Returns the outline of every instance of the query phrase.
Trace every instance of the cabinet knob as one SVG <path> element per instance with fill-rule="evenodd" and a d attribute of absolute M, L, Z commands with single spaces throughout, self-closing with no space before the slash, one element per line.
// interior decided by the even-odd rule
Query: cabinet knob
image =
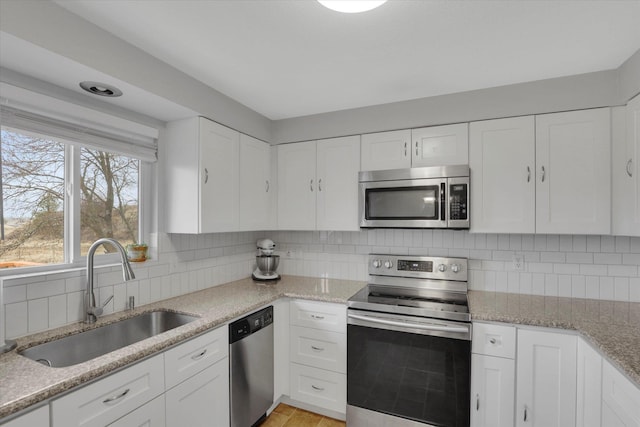
<path fill-rule="evenodd" d="M 629 177 L 633 177 L 632 167 L 633 161 L 632 159 L 629 159 L 626 166 L 626 171 Z"/>
<path fill-rule="evenodd" d="M 490 343 L 495 345 L 497 341 L 495 338 L 491 338 L 489 341 Z"/>

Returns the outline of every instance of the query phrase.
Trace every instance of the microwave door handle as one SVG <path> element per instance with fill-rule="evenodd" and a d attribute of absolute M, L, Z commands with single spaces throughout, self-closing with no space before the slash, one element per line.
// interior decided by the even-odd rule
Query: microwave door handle
<path fill-rule="evenodd" d="M 441 221 L 445 221 L 447 220 L 446 215 L 446 182 L 445 184 L 444 182 L 440 184 L 440 217 Z"/>

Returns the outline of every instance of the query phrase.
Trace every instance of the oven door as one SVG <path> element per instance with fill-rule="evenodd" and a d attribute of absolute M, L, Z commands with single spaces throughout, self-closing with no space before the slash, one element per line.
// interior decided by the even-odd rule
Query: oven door
<path fill-rule="evenodd" d="M 466 323 L 349 309 L 347 331 L 347 423 L 351 427 L 383 425 L 414 426 L 416 422 L 439 427 L 468 427 L 470 420 L 470 391 L 471 323 Z"/>
<path fill-rule="evenodd" d="M 368 182 L 360 183 L 359 206 L 361 227 L 419 228 L 447 228 L 448 205 L 446 201 L 447 179 L 413 179 L 407 180 Z"/>

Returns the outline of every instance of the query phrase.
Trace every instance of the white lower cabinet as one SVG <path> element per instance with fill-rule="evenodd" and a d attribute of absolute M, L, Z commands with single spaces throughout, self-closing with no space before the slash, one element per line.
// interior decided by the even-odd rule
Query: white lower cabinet
<path fill-rule="evenodd" d="M 4 427 L 49 427 L 49 407 L 50 406 L 46 405 L 14 419 L 6 423 L 0 423 Z"/>
<path fill-rule="evenodd" d="M 518 329 L 517 358 L 516 419 L 516 426 L 523 427 L 571 427 L 576 425 L 576 357 L 577 337 L 573 335 L 536 330 Z"/>
<path fill-rule="evenodd" d="M 273 302 L 274 312 L 274 400 L 275 402 L 282 396 L 290 396 L 290 380 L 290 359 L 289 355 L 290 351 L 290 344 L 289 298 L 283 298 Z"/>
<path fill-rule="evenodd" d="M 515 362 L 516 328 L 514 327 L 479 323 L 474 323 L 473 328 L 472 348 L 471 405 L 470 427 L 512 427 L 514 422 Z"/>
<path fill-rule="evenodd" d="M 308 301 L 292 300 L 290 304 L 290 335 L 289 339 L 290 351 L 290 396 L 293 400 L 337 413 L 337 416 L 344 416 L 346 412 L 346 305 Z"/>
<path fill-rule="evenodd" d="M 585 427 L 601 427 L 602 372 L 602 358 L 599 353 L 592 348 L 583 339 L 579 338 L 577 344 L 577 381 L 576 420 L 576 426 Z"/>
<path fill-rule="evenodd" d="M 229 373 L 228 358 L 224 358 L 166 392 L 166 414 L 167 426 L 176 426 L 203 427 L 207 426 L 224 427 L 229 427 Z"/>
<path fill-rule="evenodd" d="M 609 363 L 604 361 L 602 367 L 602 427 L 636 427 L 640 426 L 640 389 L 636 386 Z"/>
<path fill-rule="evenodd" d="M 167 425 L 165 417 L 165 396 L 161 395 L 111 424 L 109 424 L 109 427 L 164 427 Z"/>

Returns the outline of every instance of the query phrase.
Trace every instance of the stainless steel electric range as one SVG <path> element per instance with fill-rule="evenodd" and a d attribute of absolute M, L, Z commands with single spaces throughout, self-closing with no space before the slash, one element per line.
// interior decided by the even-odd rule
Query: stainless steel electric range
<path fill-rule="evenodd" d="M 348 300 L 347 351 L 347 422 L 349 427 L 404 426 L 469 427 L 471 339 L 471 324 L 467 301 L 467 259 L 461 258 L 370 254 L 369 259 L 369 284 Z"/>

